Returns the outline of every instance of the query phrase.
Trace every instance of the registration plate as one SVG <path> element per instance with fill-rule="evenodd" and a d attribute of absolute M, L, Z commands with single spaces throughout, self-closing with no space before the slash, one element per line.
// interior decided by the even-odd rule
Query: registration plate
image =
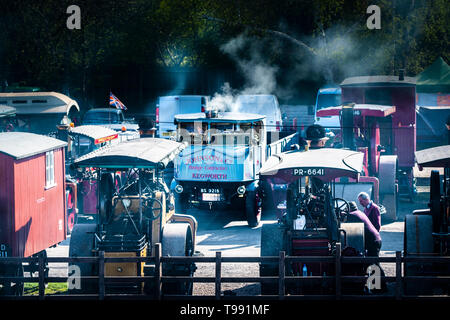
<path fill-rule="evenodd" d="M 0 244 L 0 258 L 4 258 L 8 257 L 9 247 L 5 244 Z"/>
<path fill-rule="evenodd" d="M 170 136 L 173 134 L 170 132 L 163 132 L 162 135 L 165 136 Z"/>
<path fill-rule="evenodd" d="M 220 194 L 204 193 L 202 195 L 202 200 L 205 201 L 220 201 L 221 197 L 220 197 L 221 195 Z"/>
<path fill-rule="evenodd" d="M 293 175 L 296 176 L 321 176 L 325 175 L 325 170 L 322 168 L 297 168 L 293 169 Z"/>

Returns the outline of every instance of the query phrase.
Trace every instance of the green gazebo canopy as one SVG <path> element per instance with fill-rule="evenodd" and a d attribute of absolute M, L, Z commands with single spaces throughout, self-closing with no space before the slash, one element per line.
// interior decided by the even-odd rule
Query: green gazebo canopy
<path fill-rule="evenodd" d="M 421 73 L 417 77 L 416 88 L 417 92 L 422 93 L 435 93 L 439 92 L 444 93 L 450 93 L 450 66 L 440 57 L 434 61 L 432 65 L 427 68 Z"/>

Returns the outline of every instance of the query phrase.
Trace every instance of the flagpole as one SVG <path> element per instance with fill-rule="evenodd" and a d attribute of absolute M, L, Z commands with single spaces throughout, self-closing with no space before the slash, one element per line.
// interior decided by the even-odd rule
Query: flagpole
<path fill-rule="evenodd" d="M 111 102 L 112 90 L 110 86 L 109 102 L 109 106 L 111 107 Z M 111 123 L 111 117 L 110 119 L 111 115 L 109 111 L 108 113 L 109 121 L 107 122 Z"/>

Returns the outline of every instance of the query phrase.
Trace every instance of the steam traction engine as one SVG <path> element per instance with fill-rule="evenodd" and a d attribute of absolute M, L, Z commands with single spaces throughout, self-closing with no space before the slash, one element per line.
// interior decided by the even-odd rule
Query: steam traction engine
<path fill-rule="evenodd" d="M 364 239 L 364 223 L 345 223 L 350 206 L 345 200 L 334 197 L 334 180 L 339 177 L 349 177 L 357 180 L 362 167 L 363 153 L 348 150 L 324 148 L 305 152 L 293 151 L 279 154 L 270 158 L 261 170 L 261 178 L 264 183 L 285 183 L 289 184 L 287 191 L 287 212 L 276 224 L 263 224 L 261 231 L 261 256 L 278 256 L 280 251 L 285 251 L 287 256 L 335 256 L 337 248 L 336 243 L 341 242 L 345 252 L 361 255 L 365 254 Z M 327 276 L 334 275 L 334 263 L 326 263 L 318 262 L 310 263 L 294 262 L 286 265 L 286 274 L 290 275 L 317 276 Z M 297 293 L 320 292 L 326 293 L 333 289 L 333 284 L 320 279 L 299 284 L 293 283 L 287 286 L 289 292 Z M 263 262 L 260 266 L 260 276 L 278 276 L 278 263 Z M 274 294 L 278 293 L 276 284 L 261 283 L 261 294 Z M 364 273 L 364 267 L 355 271 L 360 275 Z"/>
<path fill-rule="evenodd" d="M 75 225 L 71 238 L 69 252 L 69 257 L 92 257 L 104 252 L 106 258 L 155 256 L 154 245 L 161 242 L 162 256 L 191 256 L 194 252 L 197 223 L 194 217 L 185 215 L 175 214 L 174 199 L 163 179 L 163 170 L 183 148 L 182 144 L 164 139 L 142 138 L 99 149 L 75 160 L 74 168 L 94 168 L 97 174 L 98 196 L 98 217 L 95 224 L 79 223 Z M 129 277 L 153 276 L 155 272 L 155 265 L 150 263 L 126 262 L 105 262 L 104 276 Z M 106 292 L 119 293 L 130 291 L 151 294 L 154 290 L 154 283 L 150 280 L 141 285 L 132 282 L 106 283 Z M 162 270 L 163 275 L 192 276 L 195 270 L 195 263 L 165 263 Z M 192 280 L 163 283 L 163 293 L 192 294 Z M 88 278 L 81 279 L 81 288 L 73 288 L 72 293 L 86 293 L 95 292 L 98 287 L 96 281 L 90 283 Z M 98 267 L 93 263 L 75 263 L 83 277 L 97 275 Z M 111 178 L 111 173 L 118 172 L 125 178 L 121 186 L 118 190 Z"/>
<path fill-rule="evenodd" d="M 356 190 L 372 193 L 372 199 L 383 206 L 389 219 L 396 220 L 398 197 L 407 197 L 412 201 L 415 194 L 415 181 L 413 176 L 414 154 L 416 144 L 415 79 L 401 76 L 385 76 L 356 77 L 345 79 L 341 84 L 343 106 L 323 108 L 317 112 L 317 117 L 340 116 L 341 122 L 341 135 L 335 140 L 340 140 L 342 147 L 365 153 L 364 166 L 364 176 L 359 181 L 370 187 L 366 190 Z M 343 198 L 350 198 L 355 199 L 357 192 L 347 192 L 343 190 Z"/>

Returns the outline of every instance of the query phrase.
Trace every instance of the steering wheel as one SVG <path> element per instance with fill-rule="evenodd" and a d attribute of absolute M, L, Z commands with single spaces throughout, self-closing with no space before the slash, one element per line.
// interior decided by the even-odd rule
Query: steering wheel
<path fill-rule="evenodd" d="M 350 211 L 349 203 L 344 199 L 340 198 L 333 198 L 334 210 L 337 218 L 342 222 L 345 222 Z"/>
<path fill-rule="evenodd" d="M 151 220 L 155 220 L 159 218 L 162 214 L 163 207 L 161 201 L 155 198 L 152 198 L 145 200 L 144 205 L 143 216 L 148 219 Z"/>

